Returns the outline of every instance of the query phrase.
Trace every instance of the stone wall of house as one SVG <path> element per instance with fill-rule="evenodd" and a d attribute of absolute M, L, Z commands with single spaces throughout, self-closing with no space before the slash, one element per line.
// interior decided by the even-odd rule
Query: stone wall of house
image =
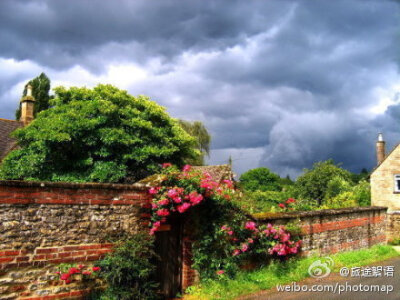
<path fill-rule="evenodd" d="M 386 244 L 386 207 L 361 207 L 357 208 L 334 209 L 317 211 L 285 213 L 261 216 L 256 220 L 263 223 L 270 223 L 274 225 L 287 225 L 289 222 L 297 224 L 301 229 L 302 247 L 302 254 L 305 256 L 316 254 L 324 255 L 344 251 L 356 250 L 366 248 L 376 244 Z M 400 224 L 400 214 L 398 220 Z"/>
<path fill-rule="evenodd" d="M 68 284 L 58 279 L 56 272 L 58 266 L 62 263 L 73 263 L 91 266 L 93 262 L 100 259 L 108 252 L 112 250 L 112 245 L 109 241 L 134 232 L 146 223 L 146 216 L 141 213 L 141 207 L 150 200 L 144 185 L 86 184 L 50 183 L 8 181 L 0 181 L 0 299 L 74 299 L 81 298 L 96 283 L 94 279 L 83 284 L 79 281 Z"/>
<path fill-rule="evenodd" d="M 372 172 L 370 177 L 371 191 L 371 201 L 372 205 L 377 206 L 384 206 L 389 208 L 389 211 L 393 211 L 400 210 L 400 192 L 396 192 L 394 184 L 395 184 L 394 177 L 395 175 L 400 174 L 400 146 L 397 146 L 377 168 Z"/>

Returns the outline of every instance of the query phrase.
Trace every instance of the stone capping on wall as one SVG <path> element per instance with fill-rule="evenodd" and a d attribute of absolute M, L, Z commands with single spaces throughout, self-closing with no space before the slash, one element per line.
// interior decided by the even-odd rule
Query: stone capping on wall
<path fill-rule="evenodd" d="M 57 188 L 80 189 L 98 189 L 121 190 L 144 190 L 149 189 L 147 185 L 139 183 L 127 184 L 103 183 L 83 183 L 61 182 L 49 182 L 33 181 L 11 180 L 0 180 L 0 186 L 19 187 L 44 187 Z"/>
<path fill-rule="evenodd" d="M 309 217 L 324 216 L 337 215 L 349 213 L 355 213 L 360 212 L 373 211 L 382 210 L 387 211 L 388 207 L 376 206 L 370 206 L 366 207 L 354 207 L 348 208 L 332 209 L 328 209 L 309 211 L 284 212 L 278 213 L 253 214 L 252 217 L 256 220 L 265 220 L 286 219 Z M 400 214 L 400 210 L 396 213 Z"/>

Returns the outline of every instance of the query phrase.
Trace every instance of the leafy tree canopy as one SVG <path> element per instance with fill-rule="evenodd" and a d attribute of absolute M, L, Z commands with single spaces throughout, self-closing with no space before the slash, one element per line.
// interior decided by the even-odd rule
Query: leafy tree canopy
<path fill-rule="evenodd" d="M 197 121 L 191 122 L 183 120 L 178 120 L 183 129 L 189 134 L 196 139 L 197 149 L 202 153 L 198 157 L 191 161 L 190 160 L 190 164 L 195 165 L 204 165 L 204 156 L 209 155 L 210 147 L 211 137 L 206 128 L 202 123 L 203 122 Z"/>
<path fill-rule="evenodd" d="M 359 174 L 353 173 L 352 174 L 352 180 L 356 183 L 360 182 L 364 180 L 367 180 L 369 175 L 369 173 L 367 169 L 366 168 L 362 168 L 362 169 Z"/>
<path fill-rule="evenodd" d="M 281 189 L 280 182 L 281 178 L 276 174 L 271 172 L 268 168 L 260 167 L 261 168 L 256 168 L 248 171 L 244 173 L 240 176 L 240 183 L 243 188 L 248 191 L 257 191 L 255 190 L 264 191 L 280 191 Z"/>
<path fill-rule="evenodd" d="M 321 205 L 324 198 L 325 200 L 328 188 L 334 190 L 333 184 L 329 184 L 330 181 L 335 178 L 335 182 L 340 179 L 352 183 L 351 177 L 351 173 L 348 171 L 343 169 L 336 165 L 332 159 L 329 160 L 315 163 L 312 169 L 305 169 L 303 174 L 297 178 L 296 183 L 296 189 L 298 193 L 299 198 L 304 199 L 313 200 L 317 200 Z"/>
<path fill-rule="evenodd" d="M 49 108 L 49 101 L 52 97 L 49 95 L 50 87 L 50 80 L 45 73 L 41 73 L 40 75 L 35 78 L 31 80 L 26 84 L 23 92 L 23 96 L 26 96 L 27 90 L 27 86 L 29 83 L 32 87 L 32 92 L 33 96 L 36 100 L 34 106 L 34 116 L 36 116 L 39 112 Z M 21 109 L 20 105 L 16 111 L 16 119 L 19 120 L 21 115 Z"/>
<path fill-rule="evenodd" d="M 188 159 L 193 159 L 199 155 L 194 139 L 183 130 L 177 121 L 169 116 L 162 107 L 144 96 L 133 97 L 126 92 L 110 85 L 99 85 L 93 89 L 73 87 L 69 89 L 59 87 L 55 89 L 55 98 L 51 100 L 51 107 L 38 114 L 36 119 L 27 127 L 17 130 L 14 134 L 21 148 L 10 153 L 1 164 L 0 175 L 3 179 L 21 179 L 82 182 L 133 182 L 157 171 L 159 164 L 167 161 L 181 166 Z"/>

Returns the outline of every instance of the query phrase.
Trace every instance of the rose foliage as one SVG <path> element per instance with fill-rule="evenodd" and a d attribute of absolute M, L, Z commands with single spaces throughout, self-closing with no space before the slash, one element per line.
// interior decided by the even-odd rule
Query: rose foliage
<path fill-rule="evenodd" d="M 266 263 L 273 257 L 283 259 L 298 253 L 301 241 L 286 230 L 284 226 L 276 227 L 270 224 L 258 225 L 239 209 L 232 199 L 240 194 L 235 190 L 233 182 L 229 180 L 218 182 L 214 181 L 210 174 L 193 171 L 189 165 L 184 166 L 181 171 L 167 162 L 163 167 L 163 180 L 159 186 L 151 188 L 148 192 L 154 197 L 151 206 L 147 207 L 151 212 L 151 221 L 150 234 L 153 235 L 168 218 L 190 213 L 190 224 L 194 242 L 193 247 L 194 267 L 200 274 L 203 279 L 218 276 L 225 274 L 229 276 L 234 274 L 240 266 L 247 262 L 255 260 L 259 263 Z"/>

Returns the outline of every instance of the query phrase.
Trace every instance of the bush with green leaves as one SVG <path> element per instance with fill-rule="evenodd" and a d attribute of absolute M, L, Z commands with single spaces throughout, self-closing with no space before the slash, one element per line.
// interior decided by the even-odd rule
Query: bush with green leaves
<path fill-rule="evenodd" d="M 324 204 L 321 208 L 327 208 L 325 209 L 336 208 L 341 208 L 363 206 L 369 206 L 371 202 L 370 188 L 370 184 L 362 179 L 357 185 L 351 186 L 347 184 L 342 188 L 340 193 L 337 194 L 330 197 L 326 197 Z"/>
<path fill-rule="evenodd" d="M 106 257 L 97 264 L 101 269 L 100 276 L 105 280 L 107 287 L 105 291 L 101 293 L 100 299 L 109 300 L 125 300 L 158 299 L 157 289 L 158 285 L 155 280 L 155 272 L 156 268 L 154 262 L 156 259 L 156 255 L 154 251 L 154 238 L 146 232 L 139 232 L 128 239 L 117 243 L 113 252 L 106 255 Z"/>
<path fill-rule="evenodd" d="M 270 191 L 261 191 L 257 190 L 252 192 L 251 191 L 242 193 L 244 194 L 239 198 L 237 203 L 241 208 L 250 213 L 259 213 L 271 211 L 274 211 L 278 204 L 284 201 L 290 197 L 290 193 L 286 192 Z"/>
<path fill-rule="evenodd" d="M 10 179 L 85 182 L 132 182 L 145 177 L 157 171 L 162 162 L 169 161 L 178 165 L 183 165 L 187 159 L 193 159 L 199 156 L 195 139 L 183 130 L 178 121 L 170 117 L 162 107 L 144 96 L 133 97 L 126 92 L 110 85 L 99 85 L 92 89 L 72 87 L 68 89 L 61 87 L 55 88 L 55 98 L 51 100 L 51 108 L 38 113 L 36 119 L 28 126 L 18 130 L 12 134 L 18 141 L 19 149 L 12 151 L 3 161 L 0 167 L 0 179 Z"/>
<path fill-rule="evenodd" d="M 347 182 L 351 182 L 351 173 L 348 171 L 341 168 L 335 164 L 333 160 L 326 160 L 328 161 L 318 162 L 314 164 L 312 169 L 309 170 L 305 169 L 305 173 L 297 178 L 295 186 L 298 194 L 297 197 L 301 199 L 313 201 L 317 201 L 319 205 L 324 204 L 324 200 L 326 197 L 328 189 L 328 185 L 331 180 L 335 178 L 339 178 Z"/>
<path fill-rule="evenodd" d="M 352 187 L 352 182 L 350 182 L 339 176 L 335 176 L 328 182 L 327 187 L 325 194 L 325 201 L 326 201 L 337 196 L 342 193 L 350 191 Z"/>
<path fill-rule="evenodd" d="M 259 167 L 261 168 L 252 169 L 244 173 L 240 177 L 240 185 L 244 190 L 251 191 L 278 191 L 282 190 L 280 183 L 281 179 L 278 175 L 272 172 L 267 168 L 263 167 Z"/>
<path fill-rule="evenodd" d="M 370 183 L 365 180 L 361 180 L 357 185 L 353 187 L 352 191 L 357 202 L 359 206 L 370 206 L 371 204 L 371 190 Z"/>

